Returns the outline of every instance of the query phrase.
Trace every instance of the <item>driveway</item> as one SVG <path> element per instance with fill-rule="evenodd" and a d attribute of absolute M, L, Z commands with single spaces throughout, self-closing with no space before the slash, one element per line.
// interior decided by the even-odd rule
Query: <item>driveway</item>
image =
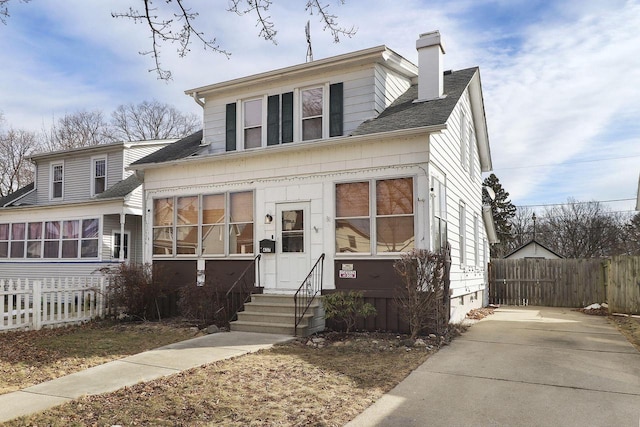
<path fill-rule="evenodd" d="M 539 307 L 504 307 L 474 325 L 464 334 L 430 358 L 404 381 L 355 419 L 347 426 L 605 426 L 640 426 L 640 354 L 605 317 L 585 315 L 568 309 Z"/>

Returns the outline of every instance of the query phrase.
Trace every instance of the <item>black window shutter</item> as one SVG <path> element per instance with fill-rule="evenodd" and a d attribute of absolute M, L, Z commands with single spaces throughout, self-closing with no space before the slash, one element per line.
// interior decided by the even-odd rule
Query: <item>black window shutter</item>
<path fill-rule="evenodd" d="M 236 151 L 236 103 L 230 103 L 226 105 L 226 151 Z"/>
<path fill-rule="evenodd" d="M 329 119 L 330 137 L 339 136 L 343 136 L 343 83 L 338 83 L 330 85 L 329 114 Z"/>
<path fill-rule="evenodd" d="M 282 115 L 281 119 L 282 123 L 282 142 L 285 143 L 293 142 L 293 92 L 290 92 L 282 94 Z"/>
<path fill-rule="evenodd" d="M 267 115 L 267 146 L 275 145 L 279 144 L 280 122 L 280 96 L 278 95 L 268 96 Z"/>

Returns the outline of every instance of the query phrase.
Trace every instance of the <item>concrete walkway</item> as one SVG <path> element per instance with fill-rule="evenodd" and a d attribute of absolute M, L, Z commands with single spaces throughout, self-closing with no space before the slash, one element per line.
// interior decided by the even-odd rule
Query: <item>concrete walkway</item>
<path fill-rule="evenodd" d="M 640 427 L 640 353 L 603 317 L 586 315 L 566 309 L 534 307 L 515 308 L 505 307 L 474 325 L 463 335 L 434 355 L 396 387 L 351 422 L 347 427 L 398 426 L 616 426 Z"/>
<path fill-rule="evenodd" d="M 237 356 L 267 348 L 277 343 L 285 342 L 294 338 L 282 335 L 241 332 L 226 332 L 204 336 L 173 344 L 94 367 L 86 370 L 11 393 L 0 395 L 0 422 L 41 411 L 67 402 L 82 396 L 111 392 L 127 386 L 169 375 L 208 363 Z"/>

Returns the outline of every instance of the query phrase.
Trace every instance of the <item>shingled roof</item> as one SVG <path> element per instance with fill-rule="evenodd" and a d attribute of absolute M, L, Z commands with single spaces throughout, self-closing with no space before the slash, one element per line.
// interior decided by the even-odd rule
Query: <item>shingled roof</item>
<path fill-rule="evenodd" d="M 96 199 L 105 199 L 119 197 L 125 197 L 142 184 L 142 183 L 134 173 L 125 179 L 118 182 L 103 192 L 96 196 Z"/>
<path fill-rule="evenodd" d="M 35 189 L 33 181 L 32 183 L 20 188 L 14 192 L 4 197 L 0 198 L 0 207 L 5 207 L 11 204 L 15 201 L 28 193 Z"/>
<path fill-rule="evenodd" d="M 171 144 L 132 163 L 131 164 L 132 166 L 144 164 L 161 163 L 188 157 L 198 151 L 203 137 L 203 131 L 200 130 Z"/>
<path fill-rule="evenodd" d="M 378 116 L 361 124 L 357 129 L 353 131 L 351 135 L 362 135 L 445 124 L 456 104 L 478 69 L 478 67 L 451 72 L 446 72 L 444 76 L 444 96 L 438 99 L 422 102 L 414 102 L 418 97 L 418 85 L 412 86 Z"/>
<path fill-rule="evenodd" d="M 444 96 L 438 99 L 422 102 L 414 102 L 418 96 L 418 85 L 412 86 L 378 116 L 361 124 L 351 135 L 363 135 L 445 124 L 456 104 L 478 69 L 478 67 L 451 72 L 446 72 L 444 76 Z M 201 130 L 161 149 L 131 164 L 132 166 L 167 162 L 184 158 L 191 156 L 199 150 L 203 135 Z"/>

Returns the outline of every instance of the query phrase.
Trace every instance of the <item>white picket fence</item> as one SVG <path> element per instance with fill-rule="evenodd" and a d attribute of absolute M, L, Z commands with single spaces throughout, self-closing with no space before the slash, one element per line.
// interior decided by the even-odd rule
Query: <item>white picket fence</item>
<path fill-rule="evenodd" d="M 74 277 L 39 279 L 0 279 L 0 332 L 15 329 L 29 329 L 38 330 L 45 326 L 60 326 L 88 321 L 94 318 L 103 316 L 105 312 L 105 281 L 103 277 L 87 276 L 89 277 Z"/>

